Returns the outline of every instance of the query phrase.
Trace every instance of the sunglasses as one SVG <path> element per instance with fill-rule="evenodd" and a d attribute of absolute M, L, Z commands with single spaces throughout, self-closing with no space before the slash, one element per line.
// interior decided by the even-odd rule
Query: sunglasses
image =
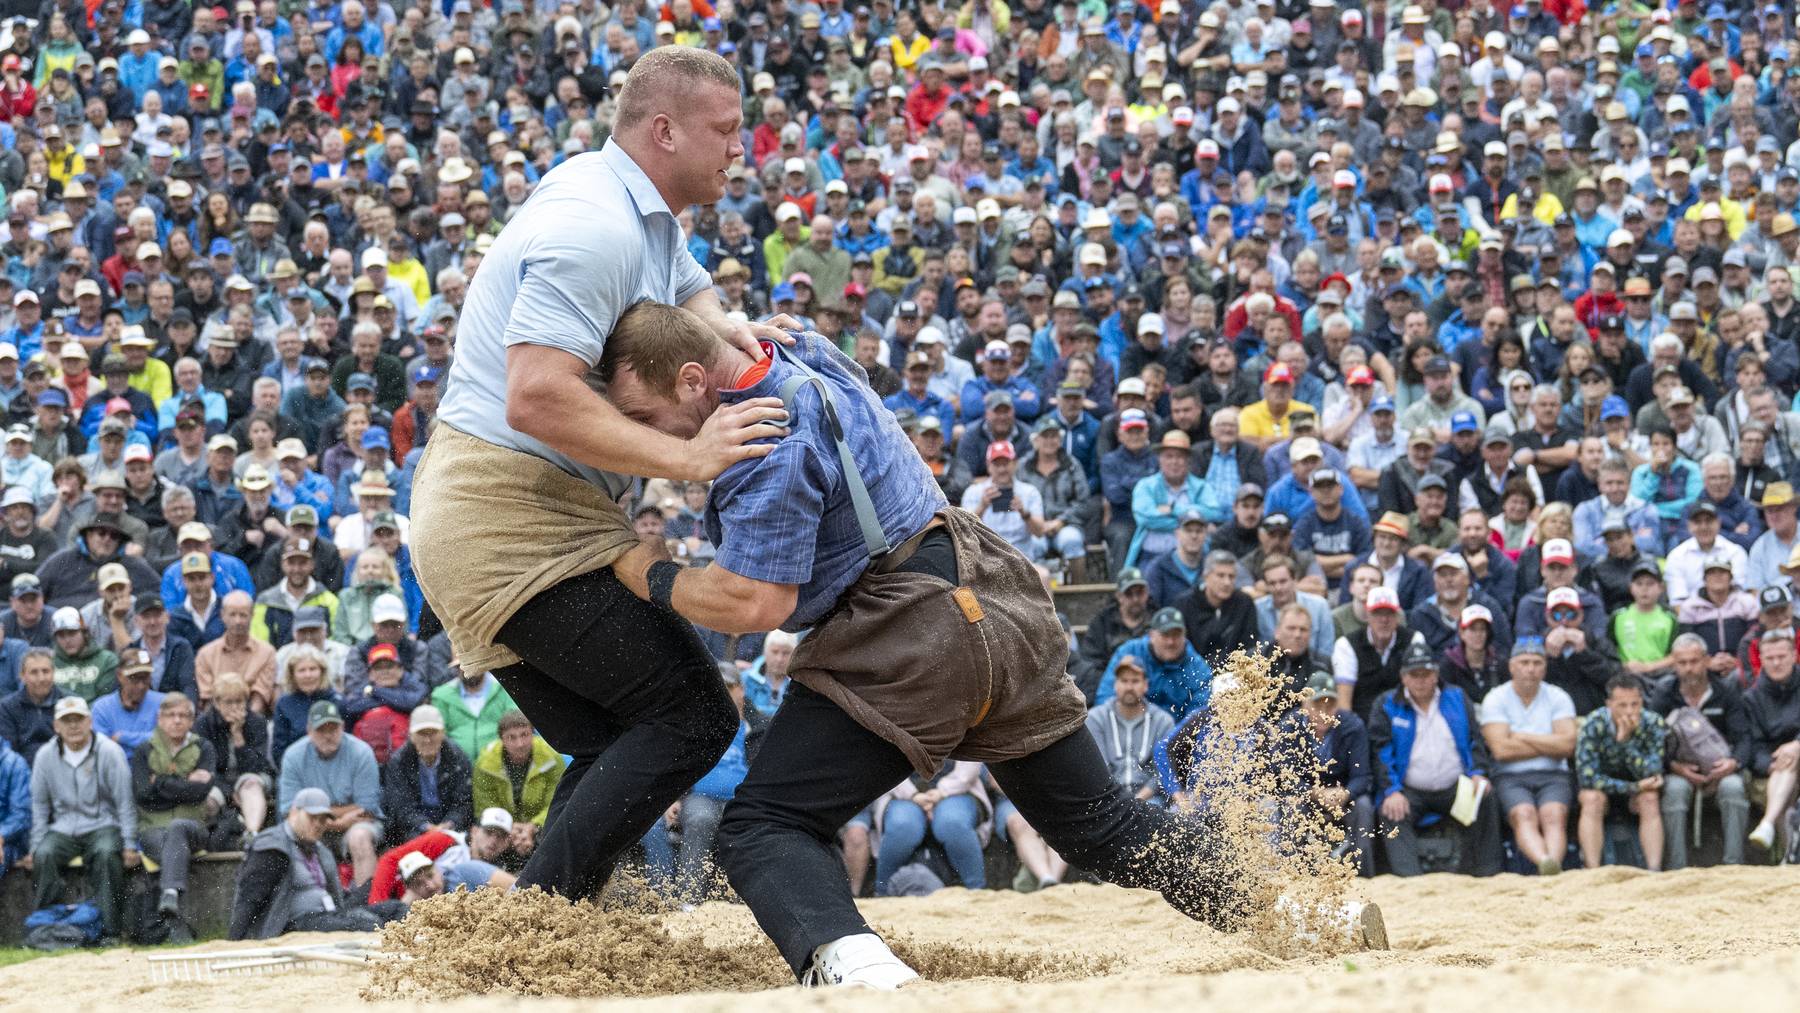
<path fill-rule="evenodd" d="M 1575 620 L 1580 614 L 1577 610 L 1569 608 L 1558 608 L 1550 612 L 1549 616 L 1551 620 L 1561 622 Z"/>

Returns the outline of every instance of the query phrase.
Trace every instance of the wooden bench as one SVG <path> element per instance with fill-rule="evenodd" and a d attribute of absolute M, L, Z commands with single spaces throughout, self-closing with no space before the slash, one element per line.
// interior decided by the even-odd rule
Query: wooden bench
<path fill-rule="evenodd" d="M 190 868 L 188 888 L 183 897 L 183 915 L 197 936 L 201 938 L 222 938 L 228 928 L 237 872 L 244 856 L 242 852 L 203 852 L 196 855 Z M 12 868 L 0 880 L 0 945 L 17 946 L 23 941 L 23 920 L 36 907 L 32 871 Z M 157 864 L 145 856 L 142 868 L 127 871 L 125 891 L 127 899 L 141 892 L 158 893 Z M 88 897 L 87 877 L 78 874 L 66 877 L 65 901 L 72 902 Z M 78 856 L 67 868 L 78 873 L 83 864 Z"/>

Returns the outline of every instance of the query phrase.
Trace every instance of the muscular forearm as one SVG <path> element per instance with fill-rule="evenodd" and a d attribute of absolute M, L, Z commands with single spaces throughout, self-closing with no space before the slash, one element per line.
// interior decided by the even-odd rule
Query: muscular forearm
<path fill-rule="evenodd" d="M 765 632 L 776 628 L 792 614 L 797 597 L 797 586 L 770 583 L 743 577 L 717 565 L 684 569 L 678 574 L 673 586 L 670 602 L 676 612 L 696 625 L 721 633 L 738 634 Z M 662 557 L 653 550 L 639 545 L 614 564 L 615 573 L 629 591 L 649 601 L 648 568 Z"/>

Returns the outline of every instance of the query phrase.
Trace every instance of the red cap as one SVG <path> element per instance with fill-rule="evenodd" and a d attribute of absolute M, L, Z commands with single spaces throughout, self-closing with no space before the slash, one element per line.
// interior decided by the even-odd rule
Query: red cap
<path fill-rule="evenodd" d="M 1324 277 L 1319 284 L 1319 290 L 1322 292 L 1330 285 L 1335 282 L 1342 283 L 1347 291 L 1352 287 L 1350 281 L 1344 273 L 1340 272 L 1335 272 Z"/>
<path fill-rule="evenodd" d="M 998 440 L 989 444 L 986 453 L 986 459 L 991 462 L 997 459 L 1006 459 L 1011 460 L 1016 458 L 1016 450 L 1010 441 Z"/>
<path fill-rule="evenodd" d="M 1347 373 L 1347 384 L 1352 386 L 1361 385 L 1373 385 L 1375 381 L 1374 373 L 1367 366 L 1359 365 L 1354 367 Z"/>
<path fill-rule="evenodd" d="M 1582 609 L 1579 593 L 1572 587 L 1562 587 L 1551 590 L 1548 594 L 1546 600 L 1546 611 L 1560 607 L 1571 607 L 1578 610 Z"/>
<path fill-rule="evenodd" d="M 206 99 L 209 95 L 206 85 L 202 83 L 194 83 L 190 89 L 190 98 L 197 99 Z"/>
<path fill-rule="evenodd" d="M 105 407 L 105 415 L 112 415 L 121 412 L 129 413 L 134 411 L 130 402 L 126 399 L 122 397 L 114 397 L 107 401 Z"/>
<path fill-rule="evenodd" d="M 865 297 L 867 293 L 865 288 L 862 284 L 855 282 L 850 282 L 844 287 L 843 296 L 847 298 L 854 297 L 860 298 Z"/>
<path fill-rule="evenodd" d="M 1573 565 L 1575 561 L 1574 551 L 1572 545 L 1567 539 L 1550 539 L 1544 544 L 1541 554 L 1542 562 Z"/>
<path fill-rule="evenodd" d="M 9 53 L 0 62 L 0 70 L 9 71 L 18 70 L 21 65 L 19 57 L 15 54 Z"/>
<path fill-rule="evenodd" d="M 399 662 L 399 655 L 396 645 L 387 643 L 377 643 L 368 650 L 367 661 L 370 666 L 384 660 Z"/>
<path fill-rule="evenodd" d="M 1263 379 L 1263 383 L 1294 383 L 1295 378 L 1291 369 L 1286 363 L 1276 362 L 1270 365 L 1265 372 Z"/>

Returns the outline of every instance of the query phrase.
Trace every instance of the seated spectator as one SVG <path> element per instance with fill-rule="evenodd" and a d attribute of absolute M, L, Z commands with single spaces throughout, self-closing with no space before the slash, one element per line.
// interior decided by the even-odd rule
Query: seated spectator
<path fill-rule="evenodd" d="M 256 595 L 251 635 L 277 648 L 284 646 L 291 640 L 293 619 L 299 609 L 308 606 L 317 606 L 325 609 L 328 616 L 337 609 L 337 597 L 317 581 L 314 575 L 313 540 L 290 535 L 281 548 L 282 581 Z"/>
<path fill-rule="evenodd" d="M 712 891 L 708 868 L 721 815 L 745 776 L 756 749 L 751 737 L 760 738 L 769 721 L 759 712 L 746 706 L 741 678 L 734 665 L 721 664 L 721 677 L 740 717 L 736 735 L 717 763 L 650 828 L 643 840 L 651 883 L 683 903 L 701 903 Z"/>
<path fill-rule="evenodd" d="M 344 734 L 343 718 L 336 703 L 320 699 L 309 708 L 307 737 L 295 741 L 284 751 L 280 764 L 280 799 L 291 809 L 302 791 L 311 787 L 325 791 L 329 818 L 324 827 L 324 842 L 334 854 L 352 863 L 355 884 L 366 882 L 373 873 L 383 817 L 379 769 L 371 749 L 362 741 Z"/>
<path fill-rule="evenodd" d="M 1406 551 L 1409 556 L 1424 565 L 1431 565 L 1439 552 L 1453 548 L 1457 541 L 1457 526 L 1447 514 L 1448 500 L 1448 484 L 1442 476 L 1435 474 L 1422 475 L 1414 492 L 1414 509 L 1407 517 L 1411 535 L 1412 546 Z"/>
<path fill-rule="evenodd" d="M 35 574 L 25 573 L 13 577 L 9 590 L 9 607 L 4 610 L 0 624 L 6 637 L 18 639 L 34 647 L 50 648 L 53 643 L 50 616 L 46 609 L 39 579 Z"/>
<path fill-rule="evenodd" d="M 160 588 L 165 604 L 171 607 L 180 607 L 194 584 L 187 578 L 202 571 L 188 562 L 188 557 L 196 554 L 206 560 L 212 597 L 221 598 L 235 589 L 254 594 L 255 586 L 250 570 L 242 559 L 214 547 L 212 530 L 204 523 L 190 521 L 177 530 L 177 545 L 182 557 L 163 570 L 160 580 Z M 196 648 L 203 646 L 196 641 Z"/>
<path fill-rule="evenodd" d="M 928 837 L 941 847 L 952 870 L 965 889 L 980 890 L 987 886 L 983 850 L 992 827 L 992 811 L 981 776 L 981 764 L 968 761 L 947 760 L 933 778 L 910 778 L 876 801 L 873 812 L 880 837 L 876 860 L 875 892 L 877 896 L 892 896 L 892 881 L 897 870 L 910 863 L 913 855 Z"/>
<path fill-rule="evenodd" d="M 1487 693 L 1508 678 L 1508 659 L 1503 646 L 1511 643 L 1510 639 L 1497 637 L 1494 632 L 1497 625 L 1504 625 L 1504 617 L 1498 617 L 1486 606 L 1471 603 L 1462 610 L 1456 633 L 1456 642 L 1441 652 L 1440 679 L 1444 685 L 1458 688 L 1472 701 L 1484 698 Z"/>
<path fill-rule="evenodd" d="M 1700 497 L 1687 509 L 1687 528 L 1690 536 L 1670 549 L 1664 566 L 1669 601 L 1678 607 L 1689 598 L 1698 593 L 1702 584 L 1702 569 L 1714 560 L 1721 560 L 1730 566 L 1733 584 L 1743 588 L 1748 562 L 1747 553 L 1741 546 L 1720 537 L 1721 523 L 1716 506 L 1709 500 Z"/>
<path fill-rule="evenodd" d="M 195 660 L 195 678 L 202 705 L 210 701 L 212 683 L 217 675 L 227 672 L 239 673 L 251 690 L 251 708 L 264 715 L 271 714 L 275 697 L 275 650 L 269 644 L 251 637 L 250 630 L 254 613 L 254 601 L 248 592 L 236 589 L 222 597 L 218 611 L 224 626 L 224 634 L 199 648 Z"/>
<path fill-rule="evenodd" d="M 1337 585 L 1354 560 L 1372 552 L 1371 530 L 1368 520 L 1347 507 L 1340 475 L 1333 469 L 1319 468 L 1310 475 L 1311 503 L 1295 520 L 1293 537 L 1298 547 L 1314 555 L 1329 584 Z M 1360 500 L 1353 498 L 1347 502 L 1360 506 Z"/>
<path fill-rule="evenodd" d="M 1202 658 L 1222 660 L 1236 649 L 1254 649 L 1257 643 L 1257 614 L 1255 604 L 1245 592 L 1236 586 L 1237 562 L 1228 552 L 1208 553 L 1200 584 L 1173 602 L 1172 608 L 1183 620 L 1189 643 Z"/>
<path fill-rule="evenodd" d="M 351 571 L 352 582 L 339 597 L 339 605 L 336 615 L 331 617 L 332 639 L 347 645 L 353 645 L 369 640 L 374 634 L 374 611 L 383 598 L 391 598 L 393 603 L 386 603 L 384 610 L 391 615 L 396 604 L 399 608 L 401 622 L 405 621 L 405 607 L 401 598 L 400 577 L 391 557 L 377 546 L 358 553 Z"/>
<path fill-rule="evenodd" d="M 149 655 L 141 649 L 126 649 L 118 665 L 118 689 L 92 702 L 91 719 L 95 734 L 118 743 L 129 755 L 150 738 L 158 727 L 160 707 L 164 694 L 151 691 L 152 665 Z"/>
<path fill-rule="evenodd" d="M 1485 642 L 1511 643 L 1511 624 L 1504 618 L 1505 612 L 1494 600 L 1473 587 L 1467 561 L 1456 552 L 1442 552 L 1432 563 L 1431 575 L 1433 594 L 1407 612 L 1407 625 L 1423 637 L 1430 648 L 1441 655 L 1457 643 L 1463 616 L 1469 608 L 1482 607 L 1489 624 L 1489 635 Z"/>
<path fill-rule="evenodd" d="M 1588 714 L 1579 727 L 1575 758 L 1580 789 L 1579 844 L 1585 868 L 1599 868 L 1604 857 L 1606 816 L 1612 807 L 1623 806 L 1636 816 L 1645 869 L 1653 872 L 1662 870 L 1664 830 L 1661 800 L 1665 751 L 1669 730 L 1660 714 L 1645 710 L 1643 686 L 1636 676 L 1620 672 L 1607 682 L 1605 705 Z"/>
<path fill-rule="evenodd" d="M 1630 579 L 1631 603 L 1613 613 L 1607 626 L 1608 638 L 1616 645 L 1624 671 L 1646 678 L 1659 676 L 1667 670 L 1670 659 L 1670 650 L 1677 633 L 1677 616 L 1661 603 L 1664 584 L 1654 559 L 1641 559 L 1633 569 Z M 1622 544 L 1629 540 L 1614 534 L 1613 539 Z"/>
<path fill-rule="evenodd" d="M 1312 733 L 1319 780 L 1301 803 L 1343 830 L 1345 839 L 1335 852 L 1353 855 L 1361 876 L 1374 875 L 1374 805 L 1371 798 L 1372 786 L 1368 729 L 1355 714 L 1338 707 L 1335 683 L 1330 671 L 1315 671 L 1305 687 L 1307 725 Z"/>
<path fill-rule="evenodd" d="M 315 703 L 326 700 L 341 707 L 341 698 L 332 686 L 328 674 L 329 664 L 321 651 L 309 645 L 298 645 L 288 656 L 281 669 L 280 688 L 281 694 L 272 713 L 271 742 L 272 756 L 279 758 L 284 756 L 289 746 L 306 735 L 308 717 Z"/>
<path fill-rule="evenodd" d="M 1151 609 L 1149 589 L 1145 575 L 1135 567 L 1120 570 L 1112 598 L 1091 620 L 1077 641 L 1076 655 L 1070 673 L 1090 702 L 1097 693 L 1103 674 L 1108 668 L 1115 653 L 1126 642 L 1147 634 Z"/>
<path fill-rule="evenodd" d="M 1154 746 L 1174 728 L 1174 720 L 1167 710 L 1148 701 L 1149 684 L 1143 662 L 1135 656 L 1123 655 L 1113 667 L 1111 700 L 1090 707 L 1085 724 L 1107 761 L 1113 781 L 1130 794 L 1141 799 L 1160 798 L 1160 786 L 1154 770 Z M 1040 872 L 1039 879 L 1061 880 L 1061 874 L 1042 876 L 1043 870 L 1033 870 Z"/>
<path fill-rule="evenodd" d="M 319 584 L 335 593 L 343 584 L 344 560 L 337 547 L 327 538 L 321 537 L 317 511 L 303 503 L 289 509 L 282 521 L 287 538 L 307 540 L 310 544 L 313 566 L 312 575 Z M 251 573 L 256 587 L 267 588 L 277 582 L 284 576 L 277 553 L 263 553 L 257 566 Z"/>
<path fill-rule="evenodd" d="M 1200 508 L 1210 523 L 1223 523 L 1232 517 L 1227 502 L 1241 502 L 1247 489 L 1254 488 L 1260 509 L 1263 489 L 1271 479 L 1265 475 L 1261 457 L 1253 445 L 1239 438 L 1239 409 L 1232 406 L 1216 408 L 1207 423 L 1209 439 L 1195 446 L 1191 471 L 1206 485 Z"/>
<path fill-rule="evenodd" d="M 1568 810 L 1573 799 L 1569 762 L 1576 745 L 1576 713 L 1567 692 L 1545 683 L 1546 665 L 1544 641 L 1536 636 L 1522 636 L 1514 645 L 1509 663 L 1510 681 L 1491 690 L 1481 705 L 1482 733 L 1495 762 L 1494 789 L 1522 856 L 1544 876 L 1560 873 L 1567 848 Z"/>
<path fill-rule="evenodd" d="M 775 630 L 765 634 L 761 654 L 746 672 L 742 683 L 747 701 L 751 707 L 768 717 L 773 717 L 781 703 L 789 686 L 789 666 L 799 642 L 798 637 L 784 630 Z"/>
<path fill-rule="evenodd" d="M 1238 556 L 1238 576 L 1240 584 L 1254 599 L 1264 596 L 1270 591 L 1260 576 L 1262 564 L 1270 555 L 1282 555 L 1294 560 L 1296 581 L 1299 590 L 1325 598 L 1328 594 L 1327 581 L 1315 555 L 1311 551 L 1294 546 L 1291 518 L 1284 514 L 1273 513 L 1261 518 L 1252 530 L 1254 542 L 1247 554 Z M 1220 545 L 1220 539 L 1214 538 L 1211 551 L 1233 551 Z"/>
<path fill-rule="evenodd" d="M 40 747 L 32 763 L 31 794 L 31 866 L 34 884 L 34 910 L 64 902 L 64 869 L 78 856 L 100 913 L 102 939 L 118 939 L 122 929 L 121 916 L 125 869 L 141 865 L 130 761 L 118 744 L 93 734 L 88 703 L 77 694 L 60 698 L 55 709 L 55 739 Z"/>
<path fill-rule="evenodd" d="M 200 553 L 188 553 L 174 565 L 179 566 L 184 592 L 182 598 L 174 604 L 170 624 L 173 635 L 189 643 L 197 652 L 223 635 L 225 630 L 220 597 L 214 589 L 215 581 L 211 561 L 207 555 Z"/>
<path fill-rule="evenodd" d="M 169 614 L 158 592 L 148 592 L 137 597 L 132 605 L 133 619 L 139 636 L 128 646 L 145 650 L 150 656 L 153 666 L 152 688 L 159 692 L 180 692 L 197 701 L 199 695 L 194 672 L 194 650 L 187 640 L 169 633 Z"/>
<path fill-rule="evenodd" d="M 1474 586 L 1491 599 L 1510 610 L 1518 598 L 1516 565 L 1491 543 L 1487 515 L 1478 507 L 1461 510 L 1458 516 L 1457 543 L 1452 547 L 1468 564 Z"/>
<path fill-rule="evenodd" d="M 1613 643 L 1604 637 L 1590 638 L 1584 626 L 1583 608 L 1579 592 L 1574 588 L 1557 588 L 1547 596 L 1544 640 L 1547 665 L 1547 682 L 1569 694 L 1578 716 L 1584 716 L 1604 704 L 1606 697 L 1605 685 L 1618 670 Z"/>
<path fill-rule="evenodd" d="M 82 607 L 81 612 L 84 627 L 89 630 L 97 646 L 119 653 L 137 636 L 132 610 L 133 597 L 128 573 L 121 564 L 109 563 L 99 569 L 97 580 L 100 596 Z"/>
<path fill-rule="evenodd" d="M 1381 834 L 1390 871 L 1399 876 L 1419 876 L 1424 870 L 1418 854 L 1417 830 L 1450 818 L 1465 778 L 1478 799 L 1473 817 L 1461 831 L 1461 872 L 1478 876 L 1497 875 L 1502 863 L 1497 803 L 1486 775 L 1492 765 L 1487 746 L 1477 727 L 1477 707 L 1461 686 L 1440 685 L 1436 663 L 1428 649 L 1409 647 L 1398 686 L 1382 693 L 1372 709 L 1368 732 L 1374 765 L 1374 791 L 1381 817 Z"/>
<path fill-rule="evenodd" d="M 1042 495 L 1034 485 L 1016 481 L 1016 450 L 1011 442 L 1002 440 L 991 443 L 987 449 L 987 477 L 976 481 L 964 491 L 962 508 L 976 514 L 985 525 L 1034 562 L 1044 557 L 1044 534 L 1047 530 Z"/>
<path fill-rule="evenodd" d="M 1135 528 L 1125 559 L 1126 566 L 1137 566 L 1175 548 L 1177 527 L 1189 513 L 1197 513 L 1205 490 L 1202 481 L 1190 473 L 1192 446 L 1186 434 L 1177 429 L 1163 434 L 1157 449 L 1158 471 L 1139 480 L 1133 489 L 1131 506 Z"/>
<path fill-rule="evenodd" d="M 1117 649 L 1100 681 L 1094 705 L 1111 704 L 1117 666 L 1128 656 L 1145 671 L 1148 683 L 1146 698 L 1150 703 L 1167 710 L 1177 722 L 1192 711 L 1206 707 L 1211 691 L 1212 669 L 1188 641 L 1181 613 L 1173 607 L 1163 607 L 1150 618 L 1148 634 L 1127 641 Z"/>
<path fill-rule="evenodd" d="M 1120 411 L 1117 429 L 1118 446 L 1102 452 L 1100 464 L 1105 513 L 1104 528 L 1109 558 L 1120 566 L 1125 559 L 1136 530 L 1133 503 L 1137 483 L 1156 473 L 1159 467 L 1159 452 L 1150 446 L 1150 419 L 1139 407 Z M 971 434 L 964 434 L 963 441 L 971 439 Z"/>
<path fill-rule="evenodd" d="M 29 854 L 30 830 L 32 817 L 31 784 L 31 764 L 16 752 L 5 738 L 0 738 L 0 877 Z"/>
<path fill-rule="evenodd" d="M 535 848 L 536 838 L 546 822 L 551 799 L 565 769 L 564 761 L 549 744 L 535 734 L 529 721 L 521 711 L 513 710 L 502 716 L 499 723 L 499 738 L 487 746 L 474 762 L 473 803 L 478 812 L 497 807 L 505 810 L 513 817 L 512 850 L 521 858 L 527 858 Z"/>
<path fill-rule="evenodd" d="M 194 717 L 193 703 L 180 694 L 163 697 L 158 706 L 155 732 L 131 754 L 132 779 L 139 812 L 139 832 L 145 854 L 160 864 L 157 912 L 165 918 L 171 942 L 192 942 L 193 934 L 182 914 L 181 899 L 187 888 L 192 855 L 201 851 L 230 849 L 241 842 L 241 830 L 234 822 L 217 820 L 223 808 L 223 788 L 218 782 L 216 755 L 209 740 L 191 733 Z"/>
<path fill-rule="evenodd" d="M 1788 816 L 1795 799 L 1796 786 L 1800 781 L 1800 693 L 1795 693 L 1800 680 L 1794 679 L 1795 655 L 1793 637 L 1785 631 L 1769 631 L 1761 642 L 1763 677 L 1746 693 L 1745 702 L 1750 721 L 1751 769 L 1757 777 L 1767 778 L 1765 811 L 1747 839 L 1765 851 L 1773 850 L 1783 827 L 1789 826 Z"/>
<path fill-rule="evenodd" d="M 1720 523 L 1720 536 L 1728 543 L 1748 551 L 1764 530 L 1758 506 L 1744 497 L 1734 486 L 1734 463 L 1729 454 L 1722 451 L 1707 455 L 1701 462 L 1702 492 L 1696 502 L 1707 502 L 1713 506 Z M 1716 421 L 1708 417 L 1707 422 L 1717 425 Z"/>
<path fill-rule="evenodd" d="M 1760 677 L 1760 655 L 1759 644 L 1762 633 L 1771 630 L 1785 629 L 1799 631 L 1793 607 L 1793 595 L 1789 588 L 1785 585 L 1765 588 L 1757 594 L 1759 613 L 1758 619 L 1747 631 L 1739 643 L 1737 654 L 1740 683 L 1753 686 Z"/>
<path fill-rule="evenodd" d="M 370 744 L 378 763 L 385 764 L 389 756 L 400 749 L 407 738 L 408 721 L 413 710 L 425 702 L 429 690 L 420 674 L 402 664 L 399 645 L 377 640 L 362 653 L 366 663 L 354 678 L 347 673 L 343 705 L 346 721 L 358 738 Z"/>
<path fill-rule="evenodd" d="M 1235 491 L 1229 516 L 1213 528 L 1206 545 L 1207 552 L 1217 549 L 1231 552 L 1241 558 L 1258 547 L 1258 529 L 1264 517 L 1264 490 L 1260 484 L 1246 482 L 1238 485 Z"/>
<path fill-rule="evenodd" d="M 227 939 L 270 939 L 290 931 L 367 932 L 379 929 L 382 919 L 367 908 L 347 907 L 336 873 L 336 859 L 324 839 L 338 818 L 329 795 L 321 788 L 306 788 L 296 791 L 287 804 L 284 820 L 258 834 L 251 844 L 237 879 Z"/>
<path fill-rule="evenodd" d="M 240 675 L 226 672 L 215 681 L 212 703 L 195 724 L 194 733 L 212 744 L 216 761 L 215 780 L 225 795 L 226 810 L 221 814 L 221 822 L 231 820 L 233 829 L 241 832 L 243 845 L 263 829 L 268 817 L 270 797 L 274 789 L 274 767 L 270 760 L 269 720 L 249 709 L 249 689 Z"/>
<path fill-rule="evenodd" d="M 1354 634 L 1339 636 L 1334 643 L 1331 656 L 1333 673 L 1337 683 L 1341 708 L 1355 712 L 1360 719 L 1368 714 L 1379 696 L 1399 684 L 1400 665 L 1411 645 L 1424 643 L 1423 637 L 1404 626 L 1397 596 L 1391 589 L 1376 582 L 1366 591 L 1364 602 L 1367 624 L 1366 628 Z"/>
<path fill-rule="evenodd" d="M 54 737 L 53 713 L 56 703 L 66 694 L 55 683 L 53 654 L 45 648 L 33 647 L 22 657 L 20 667 L 20 688 L 0 701 L 0 736 L 22 757 L 34 757 L 40 747 Z"/>
<path fill-rule="evenodd" d="M 1410 611 L 1429 597 L 1431 577 L 1427 567 L 1411 557 L 1408 551 L 1411 540 L 1410 523 L 1403 514 L 1391 512 L 1383 515 L 1370 529 L 1372 549 L 1366 556 L 1354 562 L 1369 562 L 1383 572 L 1383 583 L 1395 591 L 1404 609 Z"/>
<path fill-rule="evenodd" d="M 1573 546 L 1565 539 L 1554 539 L 1543 545 L 1539 567 L 1540 584 L 1523 593 L 1517 600 L 1514 623 L 1515 635 L 1519 637 L 1543 636 L 1546 630 L 1547 604 L 1549 593 L 1561 588 L 1574 588 L 1577 592 L 1583 615 L 1583 627 L 1592 643 L 1603 639 L 1607 616 L 1599 598 L 1590 591 L 1575 584 L 1578 572 Z"/>
<path fill-rule="evenodd" d="M 388 844 L 397 844 L 433 828 L 462 832 L 473 824 L 472 793 L 472 764 L 467 754 L 446 739 L 444 719 L 434 706 L 421 705 L 412 712 L 407 743 L 386 762 L 383 792 L 383 810 L 387 816 Z"/>
<path fill-rule="evenodd" d="M 1756 597 L 1736 586 L 1730 561 L 1721 555 L 1705 561 L 1696 593 L 1679 603 L 1676 612 L 1680 632 L 1697 634 L 1707 646 L 1710 656 L 1709 671 L 1727 674 L 1735 672 L 1738 664 L 1736 648 L 1759 616 Z"/>
<path fill-rule="evenodd" d="M 1381 512 L 1411 513 L 1419 510 L 1419 493 L 1429 488 L 1445 489 L 1444 506 L 1438 507 L 1441 514 L 1447 506 L 1452 466 L 1450 462 L 1434 456 L 1439 443 L 1428 427 L 1411 429 L 1405 454 L 1391 461 L 1380 471 L 1376 505 Z M 1426 478 L 1436 475 L 1438 482 L 1427 484 Z M 1352 454 L 1357 452 L 1353 443 Z"/>
<path fill-rule="evenodd" d="M 1787 581 L 1780 568 L 1800 545 L 1800 526 L 1796 523 L 1800 504 L 1796 499 L 1792 485 L 1786 482 L 1772 482 L 1764 490 L 1760 504 L 1761 514 L 1768 528 L 1750 545 L 1746 562 L 1745 585 L 1755 591 L 1771 586 L 1785 586 Z"/>
<path fill-rule="evenodd" d="M 1654 507 L 1631 493 L 1631 469 L 1622 460 L 1609 459 L 1599 464 L 1597 482 L 1600 492 L 1598 497 L 1576 504 L 1573 515 L 1575 548 L 1584 555 L 1597 558 L 1607 553 L 1605 537 L 1608 524 L 1621 523 L 1642 554 L 1654 557 L 1663 554 L 1662 527 Z"/>
<path fill-rule="evenodd" d="M 1170 602 L 1191 590 L 1199 580 L 1209 526 L 1198 511 L 1190 510 L 1184 515 L 1175 531 L 1175 545 L 1170 551 L 1150 558 L 1142 568 L 1143 578 L 1150 588 L 1150 599 L 1157 603 Z"/>
<path fill-rule="evenodd" d="M 76 609 L 66 606 L 56 610 L 52 618 L 55 641 L 53 660 L 57 685 L 68 693 L 79 696 L 90 703 L 117 689 L 118 658 L 113 652 L 105 650 L 94 642 Z"/>
<path fill-rule="evenodd" d="M 1657 569 L 1659 597 L 1662 590 L 1660 569 L 1654 555 L 1646 554 L 1632 536 L 1632 529 L 1624 514 L 1610 513 L 1601 523 L 1604 554 L 1589 563 L 1578 578 L 1580 583 L 1594 590 L 1608 616 L 1633 603 L 1631 583 L 1636 573 L 1646 564 Z"/>
<path fill-rule="evenodd" d="M 439 712 L 445 723 L 444 737 L 472 760 L 498 738 L 498 720 L 516 706 L 505 689 L 490 672 L 465 670 L 455 658 L 448 665 L 450 678 L 431 692 L 430 702 Z M 791 641 L 793 635 L 785 634 Z"/>
<path fill-rule="evenodd" d="M 1652 429 L 1649 435 L 1649 460 L 1633 469 L 1630 486 L 1631 494 L 1647 503 L 1657 512 L 1661 525 L 1661 541 L 1666 546 L 1675 546 L 1687 537 L 1686 515 L 1689 507 L 1700 495 L 1703 483 L 1699 467 L 1692 462 L 1678 456 L 1674 433 L 1665 424 Z"/>
<path fill-rule="evenodd" d="M 1669 768 L 1662 795 L 1666 869 L 1687 868 L 1691 815 L 1709 793 L 1717 798 L 1724 833 L 1722 862 L 1729 865 L 1743 864 L 1749 805 L 1745 779 L 1753 764 L 1752 728 L 1746 703 L 1733 678 L 1708 673 L 1706 647 L 1696 636 L 1677 636 L 1669 652 L 1675 678 L 1666 681 L 1651 695 L 1650 709 L 1666 717 L 1671 733 Z M 1785 642 L 1791 652 L 1792 638 L 1775 637 Z"/>
<path fill-rule="evenodd" d="M 1034 537 L 1032 547 L 1036 554 L 1031 558 L 1040 559 L 1053 555 L 1063 561 L 1069 575 L 1064 579 L 1070 583 L 1085 582 L 1087 527 L 1098 523 L 1098 501 L 1090 493 L 1088 477 L 1080 464 L 1063 449 L 1064 430 L 1058 416 L 1051 414 L 1040 421 L 1033 433 L 1032 449 L 1016 467 L 1014 478 L 1039 490 L 1045 517 L 1042 534 Z"/>
<path fill-rule="evenodd" d="M 1308 616 L 1309 638 L 1299 655 L 1316 654 L 1322 659 L 1328 659 L 1335 639 L 1329 604 L 1321 597 L 1299 589 L 1295 561 L 1283 555 L 1275 554 L 1263 558 L 1261 583 L 1268 589 L 1268 593 L 1255 601 L 1259 638 L 1265 643 L 1274 641 L 1282 615 L 1291 607 L 1298 607 Z M 1316 666 L 1297 673 L 1296 689 L 1300 688 Z"/>
<path fill-rule="evenodd" d="M 1522 572 L 1529 572 L 1529 563 L 1523 557 L 1549 535 L 1540 533 L 1538 527 L 1539 516 L 1557 504 L 1542 504 L 1529 484 L 1523 481 L 1513 480 L 1507 483 L 1500 496 L 1500 511 L 1490 519 L 1490 541 L 1509 559 L 1518 564 Z"/>

